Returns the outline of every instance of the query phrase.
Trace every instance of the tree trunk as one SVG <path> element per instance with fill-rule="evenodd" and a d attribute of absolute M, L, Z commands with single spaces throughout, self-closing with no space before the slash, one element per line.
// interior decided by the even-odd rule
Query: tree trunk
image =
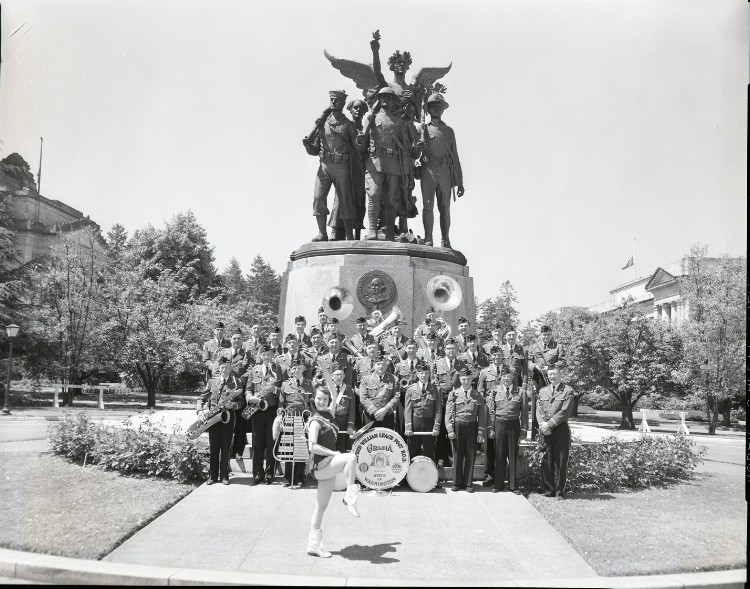
<path fill-rule="evenodd" d="M 715 435 L 716 429 L 716 420 L 714 416 L 715 412 L 712 411 L 711 394 L 709 393 L 706 400 L 706 413 L 707 419 L 708 435 Z"/>
<path fill-rule="evenodd" d="M 572 417 L 578 417 L 578 412 L 579 396 L 576 394 L 574 394 L 573 399 L 573 408 Z"/>
<path fill-rule="evenodd" d="M 147 397 L 147 403 L 146 408 L 155 408 L 155 400 L 158 381 L 152 380 L 150 385 L 147 389 L 148 396 Z"/>
<path fill-rule="evenodd" d="M 728 428 L 731 424 L 731 399 L 726 399 L 722 411 L 722 425 Z"/>
<path fill-rule="evenodd" d="M 636 429 L 634 422 L 633 411 L 633 407 L 628 396 L 622 404 L 622 420 L 620 425 L 618 429 L 627 429 L 632 430 Z"/>

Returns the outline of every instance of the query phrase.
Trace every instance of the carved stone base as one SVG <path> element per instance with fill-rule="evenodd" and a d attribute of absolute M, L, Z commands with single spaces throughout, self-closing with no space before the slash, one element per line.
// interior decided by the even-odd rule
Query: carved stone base
<path fill-rule="evenodd" d="M 394 305 L 398 306 L 407 322 L 401 332 L 409 337 L 424 318 L 428 306 L 432 305 L 427 295 L 428 282 L 435 276 L 444 275 L 454 280 L 461 291 L 460 302 L 455 309 L 443 312 L 442 316 L 456 334 L 458 317 L 465 316 L 473 320 L 475 313 L 473 283 L 465 257 L 460 252 L 444 248 L 385 241 L 342 241 L 338 242 L 306 243 L 290 255 L 290 261 L 282 279 L 279 319 L 284 334 L 294 332 L 294 318 L 298 315 L 305 315 L 309 326 L 317 323 L 317 312 L 320 306 L 326 307 L 324 297 L 333 286 L 345 289 L 351 297 L 351 313 L 340 321 L 339 331 L 348 335 L 356 333 L 355 321 L 358 316 L 369 316 L 374 304 L 378 305 L 386 317 Z"/>

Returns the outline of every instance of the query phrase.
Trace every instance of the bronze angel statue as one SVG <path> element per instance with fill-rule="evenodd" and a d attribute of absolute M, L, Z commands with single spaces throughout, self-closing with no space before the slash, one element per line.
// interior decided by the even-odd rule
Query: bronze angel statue
<path fill-rule="evenodd" d="M 390 86 L 401 99 L 403 108 L 408 108 L 409 102 L 415 109 L 416 118 L 420 117 L 424 102 L 436 81 L 440 79 L 450 71 L 452 63 L 444 67 L 422 67 L 412 76 L 411 83 L 406 82 L 406 73 L 413 61 L 409 52 L 396 51 L 389 58 L 387 62 L 389 68 L 394 74 L 393 81 L 388 84 L 382 73 L 379 54 L 380 44 L 380 36 L 379 31 L 375 31 L 370 44 L 373 56 L 373 64 L 369 65 L 352 60 L 336 58 L 324 50 L 324 54 L 331 64 L 345 76 L 355 82 L 356 86 L 363 91 L 363 95 L 367 98 L 383 87 Z"/>

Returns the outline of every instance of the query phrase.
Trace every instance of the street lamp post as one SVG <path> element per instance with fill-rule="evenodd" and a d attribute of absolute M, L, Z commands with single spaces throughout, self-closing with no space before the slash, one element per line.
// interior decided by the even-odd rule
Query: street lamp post
<path fill-rule="evenodd" d="M 10 413 L 10 391 L 12 367 L 13 340 L 18 334 L 20 327 L 14 324 L 6 326 L 6 330 L 9 340 L 9 355 L 7 377 L 4 402 L 4 406 L 2 410 L 2 414 L 9 415 Z"/>

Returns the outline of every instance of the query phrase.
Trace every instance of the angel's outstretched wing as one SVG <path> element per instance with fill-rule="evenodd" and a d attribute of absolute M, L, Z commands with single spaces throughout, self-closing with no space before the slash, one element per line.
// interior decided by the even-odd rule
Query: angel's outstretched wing
<path fill-rule="evenodd" d="M 449 72 L 452 66 L 452 63 L 445 67 L 425 67 L 418 70 L 412 78 L 412 85 L 426 87 L 440 79 Z"/>
<path fill-rule="evenodd" d="M 378 86 L 378 81 L 376 75 L 373 70 L 372 66 L 356 61 L 336 58 L 324 50 L 324 55 L 336 69 L 340 71 L 344 76 L 354 81 L 357 87 L 364 91 Z"/>

